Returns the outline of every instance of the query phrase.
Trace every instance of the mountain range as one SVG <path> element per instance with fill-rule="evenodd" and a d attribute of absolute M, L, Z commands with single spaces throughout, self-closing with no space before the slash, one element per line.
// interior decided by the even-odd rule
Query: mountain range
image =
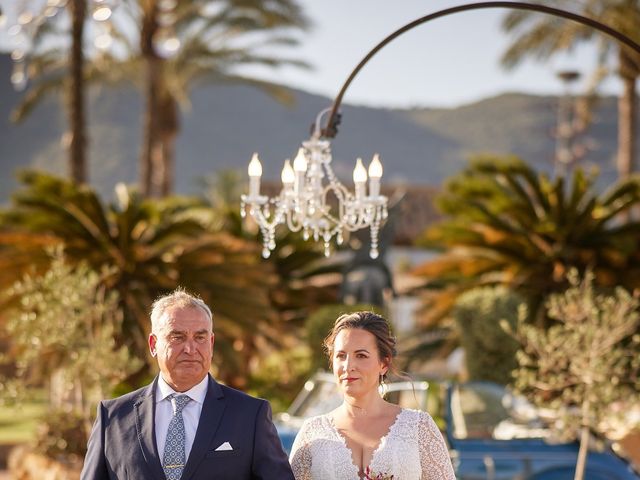
<path fill-rule="evenodd" d="M 470 156 L 479 153 L 515 154 L 542 170 L 552 171 L 556 140 L 553 133 L 557 122 L 558 97 L 505 93 L 498 96 L 455 108 L 386 109 L 343 104 L 342 119 L 337 137 L 332 141 L 333 165 L 338 176 L 351 184 L 351 172 L 357 157 L 362 157 L 366 165 L 376 151 L 384 161 L 384 182 L 437 186 L 446 178 L 464 167 Z M 321 110 L 331 106 L 332 99 L 292 89 L 295 102 L 290 106 L 279 104 L 262 92 L 246 86 L 213 85 L 197 87 L 181 114 L 180 132 L 176 146 L 176 192 L 188 194 L 198 192 L 200 179 L 222 169 L 239 169 L 245 172 L 252 153 L 258 152 L 263 163 L 265 179 L 277 180 L 285 158 L 293 158 L 301 142 L 308 138 L 311 124 Z M 117 182 L 136 183 L 139 145 L 141 141 L 143 104 L 140 92 L 132 87 L 91 87 L 88 96 L 90 182 L 109 199 Z M 15 173 L 18 168 L 35 167 L 64 175 L 66 171 L 66 156 L 62 139 L 67 124 L 62 98 L 49 98 L 35 109 L 21 124 L 10 123 L 9 115 L 24 93 L 14 92 L 9 80 L 13 62 L 4 54 L 0 60 L 0 202 L 5 204 L 16 185 Z M 591 148 L 584 163 L 599 165 L 602 183 L 609 183 L 616 177 L 615 166 L 617 107 L 615 97 L 606 97 L 599 100 L 588 136 Z"/>

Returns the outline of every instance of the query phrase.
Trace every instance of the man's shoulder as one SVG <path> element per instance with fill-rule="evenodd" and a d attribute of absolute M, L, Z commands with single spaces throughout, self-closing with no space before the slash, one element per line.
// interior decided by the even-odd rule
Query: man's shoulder
<path fill-rule="evenodd" d="M 242 403 L 244 405 L 249 404 L 253 404 L 257 406 L 261 405 L 263 403 L 268 403 L 266 400 L 256 397 L 250 395 L 245 392 L 236 389 L 220 383 L 216 383 L 220 387 L 225 398 L 235 403 L 236 402 Z"/>
<path fill-rule="evenodd" d="M 153 383 L 138 389 L 115 398 L 109 399 L 104 400 L 101 402 L 104 407 L 108 409 L 118 408 L 124 405 L 137 403 L 140 400 L 151 394 L 151 390 L 153 386 Z"/>

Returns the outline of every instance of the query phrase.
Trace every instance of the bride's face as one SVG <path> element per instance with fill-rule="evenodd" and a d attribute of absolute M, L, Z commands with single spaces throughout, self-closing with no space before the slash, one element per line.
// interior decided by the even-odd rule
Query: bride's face
<path fill-rule="evenodd" d="M 380 358 L 374 334 L 362 329 L 343 329 L 335 337 L 332 362 L 332 368 L 341 391 L 346 395 L 357 397 L 377 392 L 380 375 L 387 371 L 386 363 Z"/>

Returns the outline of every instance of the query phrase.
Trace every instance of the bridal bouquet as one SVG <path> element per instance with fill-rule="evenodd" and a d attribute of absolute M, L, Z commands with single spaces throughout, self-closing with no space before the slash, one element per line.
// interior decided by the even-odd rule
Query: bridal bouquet
<path fill-rule="evenodd" d="M 385 473 L 380 472 L 376 473 L 372 471 L 369 467 L 367 467 L 364 473 L 365 473 L 364 480 L 394 480 L 394 475 L 392 475 Z"/>

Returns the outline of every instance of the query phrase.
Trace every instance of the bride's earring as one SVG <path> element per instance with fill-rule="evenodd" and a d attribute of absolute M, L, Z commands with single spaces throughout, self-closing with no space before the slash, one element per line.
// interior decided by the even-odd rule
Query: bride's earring
<path fill-rule="evenodd" d="M 379 391 L 380 395 L 384 398 L 386 396 L 387 390 L 387 386 L 385 382 L 385 374 L 381 373 L 379 375 Z"/>

